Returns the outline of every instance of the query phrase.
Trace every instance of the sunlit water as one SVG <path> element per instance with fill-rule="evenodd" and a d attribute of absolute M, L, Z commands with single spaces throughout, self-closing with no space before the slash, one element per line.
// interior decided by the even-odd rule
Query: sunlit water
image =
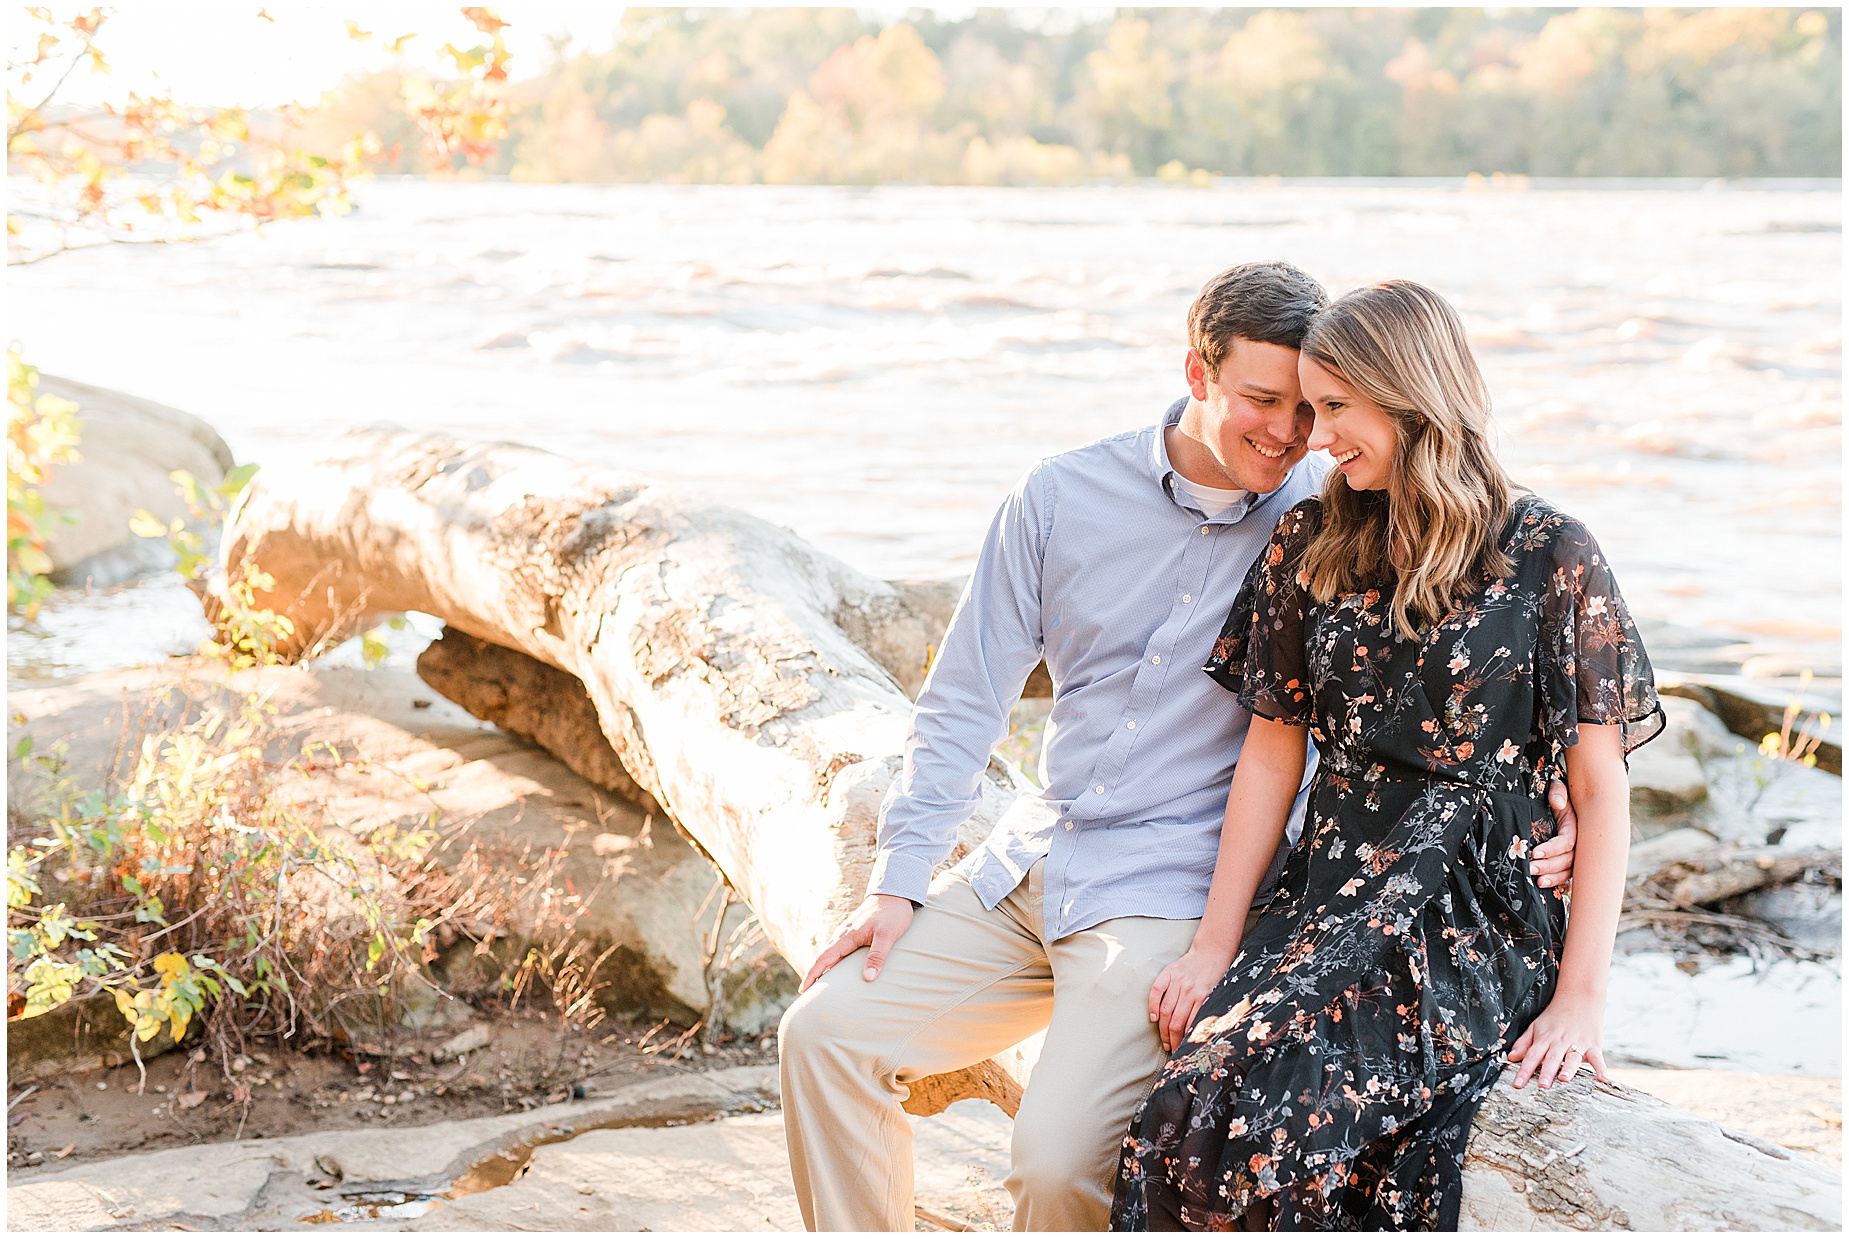
<path fill-rule="evenodd" d="M 595 187 L 379 182 L 362 187 L 354 215 L 192 245 L 93 249 L 10 272 L 10 334 L 43 369 L 178 405 L 209 420 L 242 458 L 267 463 L 315 451 L 347 428 L 372 423 L 514 440 L 674 481 L 781 522 L 872 574 L 898 577 L 966 572 L 989 515 L 1008 485 L 1037 458 L 1152 419 L 1180 392 L 1185 310 L 1204 278 L 1232 262 L 1281 256 L 1340 290 L 1392 275 L 1430 282 L 1463 310 L 1495 393 L 1503 450 L 1516 475 L 1589 523 L 1613 557 L 1634 607 L 1646 614 L 1763 640 L 1833 670 L 1840 626 L 1840 191 L 1837 185 L 1703 188 L 1561 188 L 1469 193 L 1461 184 L 1294 184 L 1029 190 L 902 188 Z M 189 645 L 190 598 L 162 586 L 58 601 L 40 639 L 8 642 L 14 678 L 128 662 Z"/>

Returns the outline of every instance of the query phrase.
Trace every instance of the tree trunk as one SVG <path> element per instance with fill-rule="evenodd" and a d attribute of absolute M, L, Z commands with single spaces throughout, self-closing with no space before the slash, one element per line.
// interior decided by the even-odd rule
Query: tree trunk
<path fill-rule="evenodd" d="M 1508 1069 L 1477 1115 L 1466 1159 L 1461 1230 L 1801 1231 L 1841 1229 L 1841 1177 L 1838 1172 L 1759 1139 L 1726 1129 L 1631 1088 L 1595 1082 L 1589 1073 L 1542 1093 L 1531 1084 L 1519 1092 L 1511 1087 L 1514 1068 Z"/>
<path fill-rule="evenodd" d="M 460 702 L 545 744 L 580 750 L 567 761 L 639 788 L 700 845 L 757 913 L 775 947 L 801 972 L 863 894 L 874 851 L 877 808 L 900 768 L 910 705 L 961 589 L 957 582 L 885 582 L 866 577 L 781 528 L 732 509 L 688 505 L 667 488 L 518 446 L 369 431 L 352 436 L 322 463 L 263 473 L 233 514 L 224 544 L 229 566 L 252 557 L 276 582 L 259 600 L 296 621 L 295 653 L 358 630 L 378 615 L 420 609 L 472 638 L 430 657 L 433 675 Z M 1625 1090 L 1566 1087 L 1544 1096 L 1505 1097 L 1506 1084 L 1485 1107 L 1472 1146 L 1467 1215 L 1476 1225 L 1529 1228 L 1680 1225 L 1673 1218 L 1792 1228 L 1834 1224 L 1834 1173 L 1726 1135 L 1719 1128 Z M 986 1097 L 1012 1115 L 1038 1052 L 1038 1037 L 981 1065 L 914 1084 L 908 1110 L 930 1114 L 963 1097 Z M 1005 764 L 990 763 L 978 813 L 961 828 L 957 855 L 980 841 L 1020 794 Z M 580 681 L 611 757 L 592 751 L 590 721 L 565 688 L 519 662 L 523 655 Z"/>
<path fill-rule="evenodd" d="M 582 682 L 614 764 L 574 743 L 587 729 L 564 717 L 544 719 L 552 704 L 490 700 L 519 684 L 542 685 L 544 676 L 489 654 L 495 668 L 468 690 L 459 650 L 436 655 L 430 665 L 463 704 L 546 743 L 607 787 L 630 781 L 699 844 L 758 915 L 772 943 L 793 966 L 804 971 L 863 894 L 874 853 L 877 810 L 899 769 L 911 703 L 959 590 L 941 581 L 893 585 L 865 576 L 780 527 L 733 509 L 686 505 L 670 489 L 516 445 L 461 442 L 438 437 L 362 431 L 317 463 L 265 470 L 232 512 L 223 546 L 233 573 L 247 556 L 275 580 L 256 600 L 295 621 L 285 654 L 307 654 L 405 609 L 424 611 L 477 640 L 528 656 Z M 1019 793 L 1005 764 L 994 761 L 985 775 L 980 810 L 961 830 L 958 854 L 984 837 Z M 996 1093 L 1005 1068 L 961 1072 L 920 1089 L 920 1103 L 990 1095 L 1012 1113 L 1013 1097 Z"/>

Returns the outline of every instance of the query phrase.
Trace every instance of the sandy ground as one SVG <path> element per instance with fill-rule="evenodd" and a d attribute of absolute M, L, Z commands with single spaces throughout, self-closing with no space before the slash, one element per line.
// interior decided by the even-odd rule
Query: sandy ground
<path fill-rule="evenodd" d="M 1631 1066 L 1706 1069 L 1791 1075 L 1838 1076 L 1842 1070 L 1842 992 L 1840 959 L 1812 963 L 1783 959 L 1761 964 L 1743 956 L 1681 960 L 1665 952 L 1620 953 L 1612 963 L 1605 1028 L 1610 1060 Z"/>
<path fill-rule="evenodd" d="M 257 1051 L 236 1070 L 187 1052 L 171 1052 L 148 1062 L 144 1093 L 133 1064 L 50 1080 L 29 1090 L 9 1090 L 8 1170 L 57 1164 L 76 1165 L 133 1153 L 228 1141 L 292 1136 L 321 1130 L 404 1128 L 528 1111 L 581 1094 L 590 1098 L 633 1083 L 707 1069 L 775 1063 L 774 1040 L 754 1038 L 725 1041 L 708 1053 L 680 1027 L 617 1022 L 601 1025 L 590 1034 L 561 1037 L 555 1020 L 524 1010 L 481 1021 L 493 1039 L 461 1061 L 434 1062 L 428 1049 L 391 1059 L 372 1059 L 334 1052 Z"/>

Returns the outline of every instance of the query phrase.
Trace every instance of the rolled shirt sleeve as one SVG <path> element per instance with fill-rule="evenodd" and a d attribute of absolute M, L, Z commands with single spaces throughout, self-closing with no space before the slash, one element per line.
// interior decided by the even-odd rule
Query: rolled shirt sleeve
<path fill-rule="evenodd" d="M 923 903 L 935 868 L 955 846 L 959 826 L 979 807 L 982 776 L 996 745 L 1004 738 L 1011 710 L 1042 654 L 1041 585 L 1046 533 L 1052 515 L 1047 473 L 1038 466 L 1026 474 L 1006 498 L 991 523 L 974 568 L 916 704 L 900 778 L 889 791 L 880 811 L 876 857 L 867 893 L 895 895 Z"/>

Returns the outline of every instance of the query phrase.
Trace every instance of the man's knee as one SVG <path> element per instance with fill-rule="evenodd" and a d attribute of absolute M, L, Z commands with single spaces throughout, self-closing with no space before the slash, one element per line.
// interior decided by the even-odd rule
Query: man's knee
<path fill-rule="evenodd" d="M 800 995 L 783 1013 L 778 1025 L 778 1048 L 782 1056 L 808 1054 L 816 1045 L 828 1043 L 838 1022 L 828 1003 L 829 986 L 819 985 Z"/>
<path fill-rule="evenodd" d="M 778 1033 L 780 1055 L 786 1063 L 852 1056 L 857 1052 L 855 1047 L 867 1031 L 864 1013 L 856 1013 L 858 995 L 825 977 L 796 999 L 781 1017 Z M 843 974 L 859 977 L 850 960 L 838 966 L 830 975 Z"/>
<path fill-rule="evenodd" d="M 1094 1123 L 1047 1116 L 1022 1124 L 1018 1117 L 1012 1148 L 1010 1181 L 1019 1200 L 1070 1201 L 1068 1206 L 1086 1210 L 1100 1199 L 1108 1201 L 1109 1187 L 1123 1131 L 1103 1131 Z"/>

